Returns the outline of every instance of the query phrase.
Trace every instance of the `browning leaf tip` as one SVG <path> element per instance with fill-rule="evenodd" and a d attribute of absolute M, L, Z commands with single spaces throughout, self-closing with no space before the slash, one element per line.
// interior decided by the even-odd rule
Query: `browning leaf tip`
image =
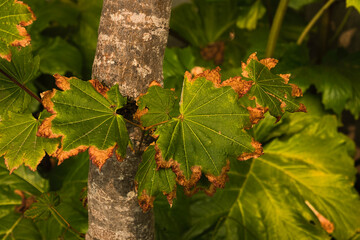
<path fill-rule="evenodd" d="M 91 79 L 93 80 L 89 80 L 89 81 L 96 91 L 100 93 L 103 96 L 107 98 L 107 93 L 109 90 L 109 88 L 104 85 L 99 81 L 95 79 Z"/>
<path fill-rule="evenodd" d="M 59 75 L 61 74 L 54 74 L 55 82 L 58 88 L 59 87 L 61 90 L 65 91 L 70 89 L 70 84 L 69 79 L 71 79 L 66 77 Z"/>

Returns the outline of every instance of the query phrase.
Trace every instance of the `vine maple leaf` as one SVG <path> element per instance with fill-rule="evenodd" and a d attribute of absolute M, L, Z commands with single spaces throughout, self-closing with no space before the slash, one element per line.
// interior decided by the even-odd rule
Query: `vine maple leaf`
<path fill-rule="evenodd" d="M 229 169 L 229 158 L 237 157 L 240 161 L 260 156 L 262 152 L 261 144 L 255 141 L 243 128 L 251 126 L 249 111 L 239 103 L 239 93 L 234 90 L 239 86 L 228 81 L 221 84 L 219 69 L 207 71 L 192 78 L 191 73 L 186 73 L 179 105 L 175 104 L 175 96 L 170 94 L 169 90 L 163 89 L 158 86 L 151 86 L 146 94 L 139 99 L 140 105 L 140 110 L 147 109 L 139 118 L 147 124 L 159 124 L 153 136 L 158 137 L 155 147 L 157 152 L 155 156 L 157 167 L 172 168 L 176 175 L 176 179 L 179 184 L 185 186 L 185 191 L 191 192 L 203 173 L 212 184 L 207 193 L 212 194 L 217 187 L 224 187 L 227 177 L 226 173 Z M 163 100 L 171 98 L 171 104 L 172 108 L 164 107 Z M 159 96 L 155 99 L 146 97 L 155 93 Z M 248 86 L 244 86 L 243 91 L 249 90 Z M 168 119 L 165 123 L 161 123 L 164 119 Z M 169 112 L 174 113 L 179 112 L 177 116 Z"/>
<path fill-rule="evenodd" d="M 50 139 L 36 136 L 38 128 L 44 120 L 44 118 L 47 114 L 45 110 L 39 117 L 39 119 L 35 119 L 31 114 L 25 114 L 9 113 L 8 116 L 0 121 L 0 156 L 4 155 L 6 166 L 11 172 L 17 168 L 23 163 L 35 172 L 37 166 L 45 155 L 45 152 L 51 154 L 55 152 L 59 144 L 58 139 Z"/>
<path fill-rule="evenodd" d="M 11 52 L 9 48 L 11 46 L 17 46 L 24 47 L 29 44 L 31 39 L 29 35 L 24 27 L 30 25 L 36 18 L 29 6 L 20 1 L 16 0 L 0 0 L 0 19 L 2 19 L 0 26 L 0 57 L 5 59 L 9 61 L 11 60 Z"/>
<path fill-rule="evenodd" d="M 155 157 L 156 151 L 153 145 L 150 145 L 144 153 L 142 157 L 143 159 L 140 165 L 137 173 L 135 178 L 135 182 L 137 187 L 139 203 L 145 213 L 147 211 L 153 207 L 153 202 L 156 196 L 160 194 L 165 194 L 171 207 L 173 199 L 176 195 L 176 187 L 175 174 L 169 169 L 158 169 L 155 161 Z"/>
<path fill-rule="evenodd" d="M 306 107 L 295 98 L 302 96 L 302 92 L 300 88 L 294 84 L 289 83 L 290 74 L 283 74 L 277 75 L 271 72 L 270 70 L 275 67 L 278 61 L 270 58 L 258 60 L 255 53 L 251 54 L 246 63 L 242 63 L 242 75 L 248 80 L 252 80 L 253 85 L 247 94 L 251 99 L 255 99 L 256 104 L 269 110 L 270 114 L 280 120 L 285 111 L 294 112 L 306 112 Z"/>
<path fill-rule="evenodd" d="M 38 75 L 39 66 L 40 62 L 40 56 L 33 57 L 31 47 L 27 47 L 20 50 L 15 48 L 11 48 L 12 58 L 11 62 L 0 58 L 0 68 L 4 73 L 0 73 L 0 115 L 2 115 L 8 111 L 20 112 L 24 112 L 28 107 L 32 100 L 30 95 L 8 78 L 10 77 L 13 78 L 21 84 L 29 88 L 32 88 L 32 82 Z"/>
<path fill-rule="evenodd" d="M 64 91 L 53 90 L 45 92 L 42 97 L 43 104 L 48 111 L 55 114 L 45 120 L 39 129 L 38 135 L 53 138 L 61 137 L 61 147 L 54 155 L 59 159 L 60 163 L 67 158 L 89 149 L 90 158 L 100 169 L 106 160 L 112 156 L 114 150 L 119 161 L 125 156 L 127 146 L 130 142 L 125 123 L 124 118 L 115 112 L 126 104 L 126 98 L 122 97 L 118 89 L 118 85 L 115 85 L 110 89 L 102 85 L 96 80 L 91 80 L 86 82 L 76 78 L 68 78 L 58 75 L 54 75 L 56 79 L 56 85 Z"/>
<path fill-rule="evenodd" d="M 188 238 L 195 239 L 200 238 L 197 234 L 207 232 L 207 228 L 218 223 L 218 227 L 224 231 L 214 231 L 212 236 L 218 238 L 225 235 L 234 237 L 238 239 L 330 239 L 329 233 L 337 239 L 351 239 L 358 230 L 360 225 L 360 199 L 353 187 L 353 183 L 356 171 L 353 165 L 353 160 L 349 153 L 354 151 L 354 147 L 344 135 L 337 133 L 337 122 L 335 116 L 325 116 L 320 119 L 317 118 L 302 131 L 283 141 L 276 139 L 264 148 L 264 156 L 245 162 L 232 162 L 232 167 L 230 173 L 229 189 L 221 190 L 216 193 L 211 200 L 203 199 L 196 203 L 192 208 L 194 218 L 193 225 Z M 258 197 L 260 192 L 264 197 Z"/>

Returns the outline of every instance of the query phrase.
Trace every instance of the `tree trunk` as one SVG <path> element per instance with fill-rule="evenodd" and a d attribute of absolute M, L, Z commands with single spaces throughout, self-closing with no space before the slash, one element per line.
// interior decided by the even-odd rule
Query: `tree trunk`
<path fill-rule="evenodd" d="M 162 61 L 167 40 L 171 7 L 171 0 L 104 0 L 102 14 L 100 22 L 97 48 L 93 68 L 93 78 L 97 79 L 109 86 L 119 83 L 121 95 L 134 99 L 145 92 L 150 82 L 154 80 L 162 82 Z M 154 217 L 151 211 L 144 214 L 138 204 L 134 184 L 134 179 L 141 157 L 128 148 L 127 156 L 123 162 L 119 162 L 114 158 L 109 159 L 100 172 L 95 165 L 90 164 L 88 186 L 89 228 L 86 239 L 112 240 L 119 239 L 154 239 Z M 141 134 L 140 130 L 128 125 L 128 130 L 135 149 L 140 140 Z"/>

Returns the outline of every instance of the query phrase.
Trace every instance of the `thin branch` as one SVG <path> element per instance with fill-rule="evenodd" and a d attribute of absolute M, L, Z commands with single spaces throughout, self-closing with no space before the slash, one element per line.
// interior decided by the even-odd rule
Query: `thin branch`
<path fill-rule="evenodd" d="M 55 213 L 55 215 L 56 215 L 63 221 L 63 225 L 64 223 L 68 229 L 74 233 L 82 238 L 86 237 L 85 236 L 84 234 L 79 232 L 71 226 L 61 214 L 52 206 L 50 206 L 51 211 Z M 60 223 L 61 225 L 61 220 Z"/>
<path fill-rule="evenodd" d="M 281 0 L 278 6 L 274 19 L 272 24 L 266 49 L 266 56 L 267 58 L 272 57 L 273 54 L 275 50 L 276 45 L 283 19 L 287 9 L 288 1 L 290 0 Z"/>
<path fill-rule="evenodd" d="M 10 80 L 20 87 L 22 89 L 32 97 L 37 100 L 40 104 L 42 104 L 41 99 L 29 89 L 24 85 L 19 82 L 14 78 L 9 75 L 1 69 L 0 68 L 0 73 L 7 77 Z"/>
<path fill-rule="evenodd" d="M 318 20 L 321 17 L 325 10 L 327 10 L 332 4 L 335 0 L 329 0 L 316 14 L 308 24 L 303 31 L 300 36 L 298 40 L 297 41 L 297 45 L 301 45 L 305 38 L 308 33 Z"/>

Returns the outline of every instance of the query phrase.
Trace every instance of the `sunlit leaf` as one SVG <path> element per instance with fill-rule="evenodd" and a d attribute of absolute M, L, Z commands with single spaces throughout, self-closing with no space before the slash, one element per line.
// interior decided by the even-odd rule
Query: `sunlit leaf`
<path fill-rule="evenodd" d="M 30 42 L 30 37 L 24 27 L 30 25 L 35 19 L 35 17 L 31 10 L 29 6 L 20 1 L 14 0 L 0 0 L 0 17 L 1 21 L 0 26 L 0 57 L 5 59 L 10 62 L 11 58 L 11 52 L 9 48 L 11 46 L 18 46 L 23 47 L 27 46 Z"/>
<path fill-rule="evenodd" d="M 277 75 L 272 73 L 270 69 L 276 66 L 277 60 L 268 58 L 269 59 L 263 59 L 259 61 L 256 56 L 256 54 L 252 54 L 247 61 L 248 62 L 243 64 L 243 76 L 253 81 L 254 83 L 248 94 L 250 98 L 255 98 L 256 103 L 261 106 L 269 109 L 270 114 L 279 120 L 285 111 L 293 112 L 306 111 L 306 107 L 295 98 L 302 96 L 302 92 L 300 88 L 293 84 L 289 83 L 290 74 Z"/>
<path fill-rule="evenodd" d="M 194 239 L 209 230 L 214 238 L 229 237 L 237 239 L 330 239 L 329 233 L 337 239 L 348 239 L 355 234 L 360 224 L 360 201 L 359 196 L 352 187 L 352 181 L 355 171 L 352 158 L 348 155 L 347 142 L 342 135 L 336 132 L 337 124 L 334 117 L 325 117 L 310 128 L 284 141 L 276 140 L 270 143 L 264 150 L 264 155 L 251 161 L 232 163 L 232 169 L 229 173 L 230 180 L 226 190 L 221 190 L 210 200 L 200 201 L 193 206 L 194 221 L 192 230 L 188 232 L 188 237 Z M 325 227 L 324 219 L 319 220 L 307 202 L 329 222 Z M 218 224 L 216 229 L 210 230 L 214 224 Z"/>
<path fill-rule="evenodd" d="M 115 112 L 126 104 L 126 98 L 122 97 L 119 92 L 118 85 L 113 86 L 110 90 L 106 87 L 102 86 L 98 81 L 92 80 L 87 82 L 74 78 L 67 78 L 57 75 L 56 85 L 64 91 L 48 91 L 43 96 L 43 101 L 46 108 L 54 115 L 46 119 L 40 128 L 39 135 L 46 136 L 51 138 L 62 137 L 62 147 L 54 154 L 61 162 L 65 159 L 84 151 L 89 148 L 90 158 L 100 169 L 107 159 L 111 157 L 114 151 L 119 160 L 125 155 L 127 147 L 129 143 L 129 138 L 123 117 Z"/>
<path fill-rule="evenodd" d="M 350 7 L 352 6 L 357 9 L 357 10 L 360 14 L 360 2 L 357 0 L 346 0 L 346 7 Z"/>
<path fill-rule="evenodd" d="M 229 168 L 229 163 L 228 159 L 232 157 L 244 160 L 261 155 L 261 148 L 260 144 L 253 140 L 243 128 L 250 126 L 250 115 L 248 110 L 241 106 L 238 93 L 234 91 L 232 87 L 221 84 L 221 77 L 217 69 L 212 71 L 207 71 L 193 79 L 187 74 L 185 78 L 179 107 L 174 104 L 174 109 L 179 109 L 180 115 L 172 118 L 168 117 L 168 121 L 158 126 L 154 134 L 158 137 L 155 148 L 158 153 L 156 157 L 156 162 L 159 167 L 171 167 L 177 176 L 177 180 L 179 184 L 184 186 L 188 190 L 195 186 L 200 177 L 202 171 L 212 184 L 212 192 L 218 187 L 223 187 L 226 180 L 226 173 Z M 148 104 L 148 113 L 151 113 L 152 107 Z M 161 98 L 158 98 L 158 106 L 161 106 Z"/>
<path fill-rule="evenodd" d="M 24 163 L 27 166 L 35 172 L 37 166 L 45 155 L 45 152 L 51 154 L 55 152 L 59 144 L 57 139 L 50 139 L 36 136 L 38 128 L 44 119 L 44 116 L 48 115 L 45 110 L 40 116 L 39 119 L 35 119 L 31 114 L 25 114 L 9 113 L 8 117 L 4 118 L 0 121 L 0 156 L 4 156 L 7 167 L 11 172 Z"/>
<path fill-rule="evenodd" d="M 20 50 L 12 47 L 12 61 L 10 62 L 4 59 L 0 59 L 0 69 L 20 83 L 28 87 L 28 88 L 32 86 L 32 81 L 38 74 L 39 65 L 40 57 L 32 57 L 31 47 L 27 47 Z M 28 107 L 32 99 L 27 93 L 12 81 L 8 77 L 1 73 L 0 74 L 0 115 L 3 115 L 6 111 L 24 112 Z"/>
<path fill-rule="evenodd" d="M 237 27 L 244 29 L 252 30 L 256 28 L 257 22 L 257 21 L 263 17 L 266 11 L 266 9 L 262 4 L 260 0 L 257 0 L 249 9 L 245 9 L 247 10 L 244 14 L 244 12 L 238 16 L 236 23 Z"/>

